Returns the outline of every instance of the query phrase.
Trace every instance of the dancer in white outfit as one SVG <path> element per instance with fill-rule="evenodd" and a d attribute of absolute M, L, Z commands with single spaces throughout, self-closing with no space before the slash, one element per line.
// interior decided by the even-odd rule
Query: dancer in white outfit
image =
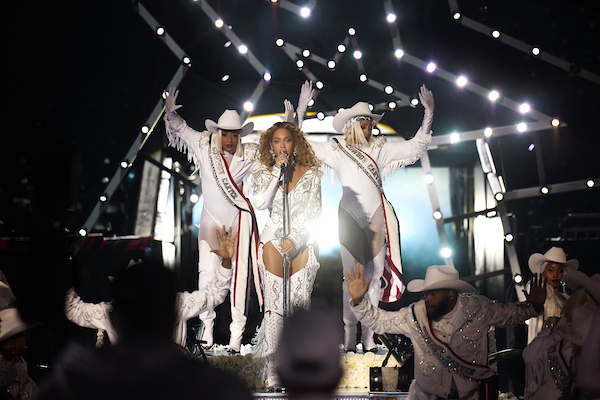
<path fill-rule="evenodd" d="M 358 262 L 365 266 L 366 276 L 372 280 L 366 298 L 377 307 L 380 300 L 390 302 L 397 300 L 404 290 L 401 275 L 400 245 L 399 226 L 392 206 L 384 197 L 381 176 L 414 163 L 425 153 L 430 140 L 434 109 L 433 94 L 423 85 L 420 89 L 419 96 L 425 110 L 422 125 L 411 140 L 387 143 L 384 136 L 373 137 L 372 129 L 384 116 L 371 113 L 368 103 L 360 102 L 349 109 L 342 110 L 334 117 L 333 126 L 336 131 L 344 134 L 346 138 L 334 138 L 324 143 L 310 142 L 317 158 L 336 172 L 343 189 L 343 194 L 339 206 L 339 230 L 341 255 L 344 272 Z M 350 298 L 345 281 L 343 287 L 343 317 L 345 329 L 344 350 L 355 351 L 357 342 L 357 321 L 348 304 Z M 363 351 L 375 350 L 372 330 L 362 325 L 362 335 Z M 301 90 L 299 109 L 305 109 L 304 100 L 312 98 L 311 84 L 306 81 Z M 385 285 L 382 290 L 382 277 Z"/>
<path fill-rule="evenodd" d="M 312 289 L 319 266 L 317 245 L 311 241 L 311 225 L 319 218 L 321 210 L 321 174 L 318 161 L 297 125 L 287 122 L 273 124 L 261 137 L 258 157 L 264 167 L 253 175 L 253 192 L 252 201 L 258 209 L 270 208 L 270 217 L 263 230 L 260 240 L 258 259 L 264 296 L 264 317 L 254 341 L 257 345 L 256 355 L 267 357 L 267 386 L 277 386 L 279 382 L 275 370 L 275 351 L 281 331 L 284 316 L 283 303 L 284 256 L 288 262 L 290 313 L 295 309 L 310 307 Z M 285 192 L 282 183 L 284 173 L 286 184 Z M 284 224 L 284 200 L 286 215 Z"/>
<path fill-rule="evenodd" d="M 241 143 L 241 138 L 252 132 L 254 123 L 243 124 L 238 114 L 235 110 L 226 110 L 216 122 L 206 119 L 206 131 L 199 132 L 189 127 L 185 121 L 175 112 L 182 105 L 176 105 L 178 92 L 172 87 L 166 95 L 165 114 L 166 130 L 170 145 L 187 153 L 188 157 L 200 171 L 201 182 L 204 199 L 198 238 L 199 262 L 198 266 L 199 276 L 198 286 L 201 290 L 215 276 L 215 272 L 220 263 L 220 258 L 209 251 L 217 245 L 213 232 L 224 225 L 232 227 L 238 234 L 238 241 L 233 259 L 233 276 L 231 286 L 231 304 L 232 322 L 230 326 L 230 336 L 229 349 L 233 352 L 239 352 L 247 318 L 245 317 L 248 292 L 248 279 L 253 269 L 256 276 L 258 273 L 252 260 L 256 260 L 257 233 L 256 223 L 251 205 L 242 192 L 243 179 L 258 168 L 254 159 L 257 147 L 254 143 Z M 205 326 L 204 338 L 207 348 L 213 345 L 214 310 L 207 310 L 199 315 Z M 259 302 L 263 301 L 259 292 Z"/>
<path fill-rule="evenodd" d="M 224 301 L 229 289 L 232 275 L 232 258 L 237 237 L 230 227 L 228 232 L 223 225 L 221 234 L 218 229 L 215 236 L 219 244 L 215 250 L 210 251 L 222 260 L 216 272 L 215 278 L 208 283 L 203 289 L 190 292 L 178 292 L 177 297 L 177 313 L 176 326 L 173 333 L 175 342 L 185 348 L 186 342 L 186 321 L 203 311 L 212 310 Z M 66 294 L 65 307 L 65 312 L 67 319 L 81 327 L 97 329 L 106 333 L 112 346 L 117 343 L 118 337 L 110 315 L 112 311 L 112 302 L 89 303 L 82 300 L 74 289 L 70 288 Z M 104 344 L 103 342 L 96 345 Z"/>

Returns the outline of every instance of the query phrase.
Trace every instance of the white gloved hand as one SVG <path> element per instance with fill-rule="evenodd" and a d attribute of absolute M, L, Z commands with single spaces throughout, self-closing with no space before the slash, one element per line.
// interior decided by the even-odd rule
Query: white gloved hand
<path fill-rule="evenodd" d="M 179 92 L 176 88 L 172 87 L 170 87 L 168 92 L 164 93 L 166 94 L 165 105 L 165 110 L 168 114 L 172 114 L 178 109 L 182 107 L 182 105 L 177 105 L 176 103 Z"/>
<path fill-rule="evenodd" d="M 427 112 L 432 113 L 433 113 L 434 109 L 434 100 L 432 92 L 423 85 L 420 88 L 419 98 L 421 103 L 424 107 Z"/>
<path fill-rule="evenodd" d="M 289 100 L 285 99 L 284 101 L 284 105 L 285 111 L 283 115 L 284 116 L 280 116 L 283 122 L 289 122 L 294 123 L 294 109 L 292 104 Z"/>
<path fill-rule="evenodd" d="M 298 105 L 296 112 L 298 121 L 298 126 L 301 127 L 309 102 L 312 98 L 314 93 L 314 89 L 312 87 L 312 81 L 305 81 L 301 88 Z"/>

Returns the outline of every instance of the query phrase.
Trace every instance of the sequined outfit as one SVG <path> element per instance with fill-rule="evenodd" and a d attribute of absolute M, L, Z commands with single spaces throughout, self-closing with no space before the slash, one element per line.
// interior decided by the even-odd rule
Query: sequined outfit
<path fill-rule="evenodd" d="M 526 382 L 525 391 L 525 399 L 530 400 L 554 400 L 560 398 L 563 394 L 563 389 L 569 394 L 568 382 L 569 368 L 571 361 L 573 346 L 571 342 L 563 339 L 554 329 L 555 325 L 541 330 L 537 336 L 524 349 L 522 355 L 525 366 L 525 378 Z M 558 326 L 570 324 L 565 318 L 561 318 L 558 322 Z"/>
<path fill-rule="evenodd" d="M 341 257 L 344 277 L 352 266 L 359 262 L 365 267 L 365 277 L 372 279 L 366 296 L 376 306 L 380 300 L 381 288 L 380 278 L 382 277 L 387 249 L 385 241 L 386 234 L 385 217 L 379 190 L 357 164 L 344 154 L 333 141 L 321 143 L 309 141 L 318 159 L 335 171 L 343 189 L 343 193 L 339 206 L 339 228 Z M 393 171 L 415 163 L 424 154 L 431 139 L 431 128 L 433 113 L 426 113 L 422 125 L 411 140 L 396 142 L 387 142 L 385 137 L 372 137 L 370 146 L 359 148 L 377 163 L 381 177 Z M 349 296 L 345 281 L 342 286 L 343 292 L 343 318 L 345 329 L 344 347 L 348 350 L 353 350 L 356 346 L 357 320 L 348 306 Z M 363 345 L 367 350 L 375 347 L 373 332 L 368 329 L 363 329 L 362 338 Z M 346 142 L 341 137 L 339 142 Z"/>
<path fill-rule="evenodd" d="M 19 356 L 14 356 L 12 360 L 7 360 L 4 356 L 0 355 L 0 389 L 8 394 L 7 398 L 22 400 L 31 399 L 35 398 L 39 390 L 37 384 L 29 377 L 27 364 L 23 357 Z"/>
<path fill-rule="evenodd" d="M 237 233 L 239 221 L 239 210 L 235 207 L 225 198 L 215 180 L 209 157 L 209 139 L 212 134 L 207 131 L 199 132 L 190 127 L 178 114 L 174 120 L 166 120 L 169 145 L 187 153 L 188 160 L 194 163 L 200 173 L 202 193 L 204 198 L 199 227 L 198 240 L 199 259 L 198 264 L 198 286 L 201 290 L 215 276 L 215 272 L 220 263 L 219 257 L 215 254 L 210 249 L 219 247 L 215 232 L 223 227 L 233 227 L 233 231 Z M 242 143 L 243 151 L 241 156 L 232 155 L 228 153 L 223 154 L 227 162 L 230 175 L 237 186 L 241 187 L 243 180 L 259 167 L 254 158 L 258 146 L 254 143 Z M 230 328 L 231 335 L 230 344 L 239 348 L 247 319 L 245 315 L 231 305 L 232 321 Z M 208 344 L 212 344 L 212 334 L 216 313 L 211 309 L 201 312 L 200 319 L 204 322 L 206 329 L 203 338 Z M 235 253 L 232 260 L 236 260 Z"/>
<path fill-rule="evenodd" d="M 178 292 L 178 311 L 177 324 L 174 334 L 174 341 L 185 347 L 185 336 L 186 321 L 195 316 L 200 312 L 209 309 L 213 309 L 224 300 L 229 290 L 232 270 L 221 266 L 217 269 L 215 278 L 206 285 L 204 289 L 191 292 Z M 87 303 L 82 300 L 72 287 L 66 294 L 65 309 L 66 317 L 78 326 L 104 330 L 107 334 L 111 343 L 116 343 L 118 338 L 110 318 L 112 307 L 111 302 Z"/>
<path fill-rule="evenodd" d="M 283 240 L 283 189 L 280 183 L 281 169 L 274 165 L 271 173 L 264 167 L 253 175 L 253 191 L 252 202 L 259 209 L 270 208 L 270 217 L 262 232 L 258 256 L 261 281 L 264 297 L 264 317 L 254 339 L 256 355 L 267 357 L 266 378 L 268 386 L 278 385 L 279 381 L 275 371 L 276 362 L 274 353 L 280 336 L 283 322 L 283 278 L 267 271 L 263 259 L 263 245 L 270 242 L 277 248 Z M 315 167 L 307 170 L 287 196 L 288 227 L 287 237 L 295 243 L 295 249 L 290 256 L 290 260 L 303 251 L 308 249 L 308 260 L 305 267 L 290 276 L 290 293 L 291 311 L 301 308 L 310 309 L 312 291 L 317 272 L 320 266 L 310 238 L 311 234 L 310 229 L 313 223 L 319 218 L 321 210 L 321 172 Z"/>
<path fill-rule="evenodd" d="M 537 314 L 533 306 L 526 303 L 515 303 L 501 304 L 478 295 L 459 295 L 455 309 L 434 323 L 429 324 L 424 301 L 420 301 L 394 312 L 389 312 L 375 307 L 365 298 L 357 305 L 349 303 L 359 321 L 377 333 L 403 334 L 412 339 L 415 355 L 415 379 L 411 385 L 409 399 L 428 399 L 431 395 L 447 398 L 451 392 L 453 383 L 460 399 L 478 399 L 478 381 L 466 376 L 477 376 L 479 380 L 490 377 L 496 372 L 488 366 L 488 330 L 491 326 L 502 327 L 516 325 Z M 462 361 L 457 362 L 457 358 L 452 356 L 447 349 L 432 340 L 432 334 L 446 343 Z"/>

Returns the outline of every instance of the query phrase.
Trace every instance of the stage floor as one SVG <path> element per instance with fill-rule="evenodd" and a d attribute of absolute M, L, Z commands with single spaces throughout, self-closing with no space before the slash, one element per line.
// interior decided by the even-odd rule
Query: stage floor
<path fill-rule="evenodd" d="M 340 382 L 340 387 L 332 394 L 332 399 L 356 400 L 361 399 L 407 399 L 407 392 L 369 392 L 369 366 L 381 366 L 388 352 L 384 345 L 378 345 L 377 353 L 363 353 L 360 343 L 356 353 L 348 353 L 341 356 L 344 369 L 344 376 Z M 238 376 L 247 386 L 252 388 L 254 399 L 287 399 L 287 394 L 283 392 L 271 392 L 266 388 L 260 386 L 260 381 L 256 372 L 265 364 L 260 364 L 260 360 L 253 356 L 253 345 L 242 345 L 240 355 L 229 355 L 226 346 L 216 344 L 210 349 L 205 351 L 208 363 Z M 392 356 L 388 362 L 388 367 L 397 365 L 395 360 Z"/>

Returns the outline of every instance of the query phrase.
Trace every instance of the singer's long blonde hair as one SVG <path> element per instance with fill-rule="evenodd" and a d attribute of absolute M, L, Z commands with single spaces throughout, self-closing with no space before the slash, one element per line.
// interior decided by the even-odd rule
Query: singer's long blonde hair
<path fill-rule="evenodd" d="M 319 166 L 321 163 L 316 157 L 312 148 L 305 138 L 303 133 L 298 126 L 289 122 L 277 122 L 268 129 L 261 133 L 257 158 L 264 165 L 271 167 L 276 163 L 271 153 L 271 143 L 274 133 L 279 129 L 285 129 L 292 134 L 294 141 L 296 155 L 294 157 L 295 162 L 300 165 L 307 166 Z"/>

